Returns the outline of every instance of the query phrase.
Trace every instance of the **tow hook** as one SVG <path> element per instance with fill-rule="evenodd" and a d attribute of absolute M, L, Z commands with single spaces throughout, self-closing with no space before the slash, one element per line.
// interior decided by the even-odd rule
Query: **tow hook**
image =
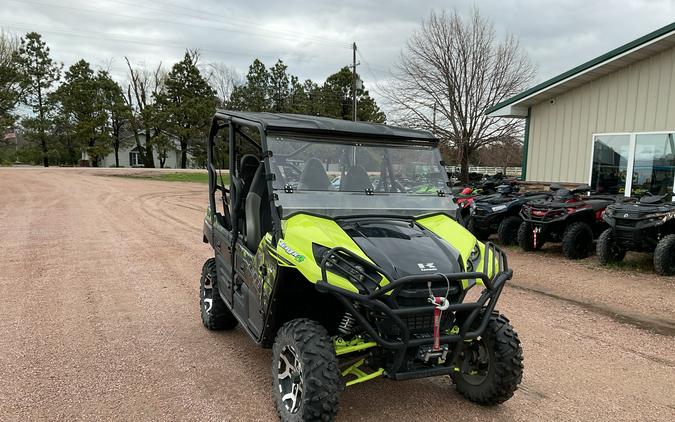
<path fill-rule="evenodd" d="M 534 249 L 536 249 L 538 244 L 538 236 L 541 232 L 541 227 L 537 226 L 535 226 L 533 230 L 533 245 Z"/>

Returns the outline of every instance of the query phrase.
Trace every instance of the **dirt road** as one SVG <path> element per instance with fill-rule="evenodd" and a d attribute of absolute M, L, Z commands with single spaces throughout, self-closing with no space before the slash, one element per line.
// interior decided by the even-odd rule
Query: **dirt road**
<path fill-rule="evenodd" d="M 0 169 L 0 420 L 274 420 L 270 384 L 270 351 L 255 347 L 241 329 L 224 333 L 210 333 L 201 326 L 198 309 L 198 276 L 203 262 L 211 253 L 201 241 L 201 225 L 207 197 L 205 185 L 102 177 L 101 172 L 72 169 Z M 638 275 L 598 268 L 593 259 L 573 264 L 557 254 L 525 255 L 512 249 L 509 255 L 516 274 L 513 283 L 505 290 L 498 308 L 509 317 L 521 336 L 525 355 L 525 377 L 514 398 L 502 406 L 483 408 L 464 401 L 446 378 L 396 382 L 382 379 L 348 388 L 342 396 L 339 420 L 675 420 L 675 281 L 648 274 Z"/>

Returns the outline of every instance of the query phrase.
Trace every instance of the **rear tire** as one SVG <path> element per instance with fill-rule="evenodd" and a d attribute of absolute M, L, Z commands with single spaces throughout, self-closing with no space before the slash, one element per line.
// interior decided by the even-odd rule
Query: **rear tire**
<path fill-rule="evenodd" d="M 484 405 L 493 405 L 505 402 L 512 397 L 522 380 L 523 366 L 522 348 L 518 336 L 506 317 L 497 312 L 493 312 L 488 323 L 485 333 L 478 340 L 474 340 L 460 355 L 459 361 L 460 372 L 453 372 L 451 376 L 459 393 L 470 401 Z"/>
<path fill-rule="evenodd" d="M 534 247 L 533 238 L 533 228 L 531 224 L 525 221 L 523 221 L 518 228 L 517 237 L 518 244 L 523 251 L 528 252 L 541 249 L 545 241 L 541 237 L 537 244 L 536 248 Z"/>
<path fill-rule="evenodd" d="M 654 252 L 654 267 L 657 274 L 668 276 L 675 275 L 675 234 L 667 235 L 659 241 Z"/>
<path fill-rule="evenodd" d="M 576 260 L 588 257 L 592 253 L 593 237 L 593 232 L 591 228 L 587 223 L 578 221 L 570 224 L 564 231 L 562 242 L 562 249 L 563 253 L 567 258 Z"/>
<path fill-rule="evenodd" d="M 344 387 L 344 383 L 338 367 L 333 343 L 325 328 L 315 321 L 308 319 L 295 319 L 284 324 L 278 331 L 273 347 L 272 377 L 273 381 L 273 392 L 278 415 L 282 421 L 328 421 L 334 419 L 338 409 L 339 396 Z"/>
<path fill-rule="evenodd" d="M 626 251 L 615 242 L 613 230 L 609 227 L 599 236 L 596 248 L 596 252 L 599 260 L 602 265 L 606 265 L 609 263 L 622 261 L 625 257 Z"/>
<path fill-rule="evenodd" d="M 238 322 L 220 296 L 218 288 L 215 258 L 210 258 L 204 263 L 201 276 L 200 285 L 200 311 L 203 324 L 207 329 L 216 331 L 225 330 L 232 330 L 237 326 Z"/>
<path fill-rule="evenodd" d="M 498 228 L 498 237 L 500 242 L 504 245 L 513 245 L 518 243 L 518 234 L 519 230 L 522 220 L 517 216 L 508 216 L 501 221 Z"/>

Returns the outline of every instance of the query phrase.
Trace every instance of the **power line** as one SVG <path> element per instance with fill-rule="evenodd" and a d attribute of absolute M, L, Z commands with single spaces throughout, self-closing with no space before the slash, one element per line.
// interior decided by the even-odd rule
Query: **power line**
<path fill-rule="evenodd" d="M 365 59 L 361 52 L 361 50 L 357 50 L 357 53 L 360 59 L 363 63 L 368 69 L 373 77 L 377 78 L 374 74 L 375 71 L 385 74 L 390 75 L 392 71 L 388 70 L 385 70 L 377 68 L 373 68 Z"/>
<path fill-rule="evenodd" d="M 95 38 L 107 41 L 115 41 L 134 44 L 144 45 L 176 47 L 182 49 L 188 48 L 186 45 L 148 38 L 143 38 L 143 41 L 125 37 L 113 36 L 107 33 L 90 31 L 86 32 L 78 32 L 61 29 L 49 29 L 37 27 L 31 24 L 21 23 L 6 23 L 0 22 L 1 27 L 32 31 L 35 30 L 46 33 L 50 33 L 87 38 Z M 278 57 L 288 53 L 280 54 L 268 53 L 254 50 L 240 51 L 231 51 L 217 49 L 208 47 L 206 48 L 197 46 L 198 50 L 226 55 L 235 55 L 252 57 L 253 55 L 257 55 L 271 57 Z"/>
<path fill-rule="evenodd" d="M 281 29 L 271 29 L 260 25 L 256 22 L 219 14 L 216 14 L 211 11 L 189 8 L 172 4 L 159 3 L 152 0 L 144 0 L 145 3 L 159 4 L 161 8 L 119 0 L 109 0 L 115 3 L 128 5 L 158 12 L 166 15 L 175 16 L 189 16 L 198 18 L 207 21 L 221 23 L 223 22 L 211 19 L 217 17 L 224 19 L 228 22 L 238 22 L 242 24 L 252 26 L 268 32 L 285 33 L 294 37 L 299 37 L 318 42 L 331 43 L 346 48 L 351 48 L 351 45 L 337 40 L 304 33 L 298 31 L 294 31 Z M 166 10 L 167 7 L 181 10 L 180 14 Z M 190 14 L 185 14 L 186 10 Z"/>
<path fill-rule="evenodd" d="M 25 4 L 31 4 L 35 5 L 74 11 L 82 13 L 110 16 L 127 19 L 140 20 L 144 22 L 158 22 L 181 26 L 203 29 L 207 28 L 219 31 L 244 34 L 259 37 L 277 39 L 285 39 L 291 41 L 295 41 L 305 35 L 299 33 L 290 38 L 289 35 L 282 36 L 238 29 L 229 29 L 221 27 L 224 23 L 210 19 L 206 19 L 199 16 L 192 16 L 204 21 L 218 24 L 218 26 L 201 24 L 199 25 L 176 21 L 149 17 L 144 17 L 117 13 L 105 12 L 98 10 L 79 7 L 74 7 L 56 4 L 24 0 L 8 0 L 10 1 Z M 322 41 L 309 40 L 315 43 L 322 43 Z M 133 5 L 139 7 L 148 8 L 147 6 L 139 5 Z M 119 2 L 117 3 L 130 4 L 132 3 Z M 158 10 L 155 8 L 149 8 L 153 10 Z M 343 44 L 339 47 L 345 47 Z M 335 45 L 330 46 L 335 48 Z"/>

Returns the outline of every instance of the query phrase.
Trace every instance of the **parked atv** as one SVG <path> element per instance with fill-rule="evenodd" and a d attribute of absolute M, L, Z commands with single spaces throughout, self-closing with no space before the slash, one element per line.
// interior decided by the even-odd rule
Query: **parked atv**
<path fill-rule="evenodd" d="M 553 185 L 554 192 L 549 198 L 536 200 L 527 203 L 522 206 L 520 214 L 523 220 L 518 231 L 518 243 L 524 251 L 531 251 L 540 249 L 546 242 L 562 242 L 563 254 L 570 259 L 580 259 L 588 257 L 592 252 L 593 242 L 608 226 L 602 218 L 602 214 L 607 206 L 617 201 L 619 197 L 603 195 L 581 195 L 590 192 L 589 185 L 583 185 L 570 190 Z"/>
<path fill-rule="evenodd" d="M 473 186 L 464 188 L 459 192 L 453 192 L 454 200 L 458 207 L 458 220 L 463 226 L 468 228 L 469 226 L 471 214 L 471 209 L 475 200 L 484 195 L 490 195 L 496 193 L 496 186 L 495 181 L 491 179 L 488 179 Z"/>
<path fill-rule="evenodd" d="M 436 167 L 444 178 L 437 140 L 430 133 L 389 126 L 299 115 L 218 111 L 214 117 L 208 142 L 209 205 L 204 222 L 204 239 L 214 251 L 203 267 L 200 288 L 200 308 L 203 325 L 210 330 L 230 330 L 240 324 L 257 344 L 272 349 L 273 397 L 281 420 L 332 420 L 337 412 L 339 395 L 344 388 L 379 377 L 401 380 L 450 375 L 459 393 L 472 401 L 488 406 L 511 398 L 522 379 L 522 348 L 509 320 L 494 309 L 507 281 L 513 277 L 504 253 L 492 243 L 481 243 L 453 219 L 456 207 L 444 191 L 414 193 L 403 187 L 402 179 L 416 180 L 418 166 L 405 166 L 410 161 Z M 217 169 L 227 167 L 221 157 L 229 157 L 230 181 L 225 184 Z M 340 173 L 339 186 L 334 186 L 326 172 Z M 478 290 L 476 302 L 465 299 L 472 289 Z M 407 399 L 393 392 L 390 398 Z"/>
<path fill-rule="evenodd" d="M 518 193 L 517 185 L 505 184 L 497 187 L 497 194 L 483 196 L 476 198 L 471 206 L 471 214 L 468 226 L 469 230 L 480 240 L 486 240 L 492 233 L 497 233 L 500 242 L 505 245 L 517 244 L 518 238 L 518 231 L 522 221 L 520 211 L 523 204 L 530 201 L 548 198 L 551 192 L 536 192 Z"/>
<path fill-rule="evenodd" d="M 627 203 L 619 203 L 608 206 L 604 213 L 603 218 L 610 227 L 603 232 L 597 241 L 597 255 L 602 265 L 623 260 L 627 251 L 633 251 L 653 253 L 654 268 L 657 273 L 663 275 L 675 275 L 675 204 L 671 199 L 671 195 L 663 196 L 650 196 L 643 196 L 639 202 L 631 204 Z"/>

